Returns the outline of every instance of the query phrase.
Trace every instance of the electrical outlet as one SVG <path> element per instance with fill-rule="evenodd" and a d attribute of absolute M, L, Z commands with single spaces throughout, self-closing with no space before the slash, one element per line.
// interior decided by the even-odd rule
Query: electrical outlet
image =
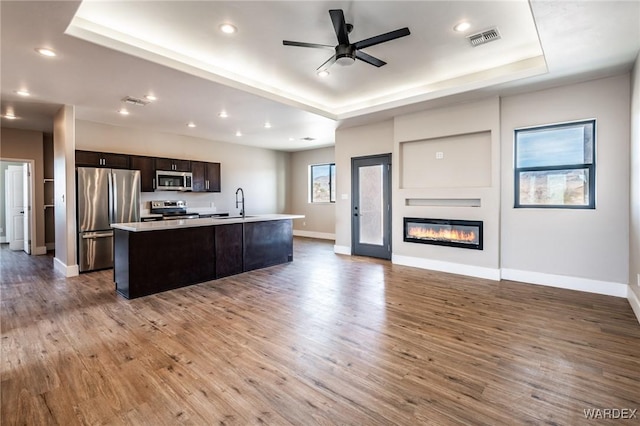
<path fill-rule="evenodd" d="M 640 273 L 638 273 L 637 276 L 637 285 L 640 286 Z"/>
<path fill-rule="evenodd" d="M 303 226 L 307 227 L 306 226 L 306 222 L 303 222 Z"/>

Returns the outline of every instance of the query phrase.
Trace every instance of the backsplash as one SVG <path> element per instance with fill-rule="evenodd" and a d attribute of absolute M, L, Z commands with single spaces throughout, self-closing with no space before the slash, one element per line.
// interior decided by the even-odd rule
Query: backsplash
<path fill-rule="evenodd" d="M 231 213 L 236 212 L 233 195 L 229 196 L 222 193 L 201 193 L 170 191 L 157 191 L 155 192 L 142 192 L 140 197 L 141 203 L 141 215 L 148 214 L 150 209 L 150 202 L 157 200 L 185 200 L 189 211 L 196 211 L 200 213 L 230 212 Z"/>

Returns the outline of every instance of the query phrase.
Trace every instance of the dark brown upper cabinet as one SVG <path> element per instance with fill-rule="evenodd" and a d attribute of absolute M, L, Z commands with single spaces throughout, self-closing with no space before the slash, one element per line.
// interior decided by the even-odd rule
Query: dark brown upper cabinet
<path fill-rule="evenodd" d="M 130 169 L 140 171 L 141 185 L 141 192 L 153 192 L 155 189 L 155 170 L 154 157 L 139 156 L 131 155 L 130 158 Z"/>
<path fill-rule="evenodd" d="M 191 161 L 189 160 L 172 159 L 164 158 L 155 158 L 155 169 L 163 171 L 172 171 L 191 172 Z"/>
<path fill-rule="evenodd" d="M 76 166 L 101 167 L 110 168 L 129 169 L 129 155 L 123 154 L 107 153 L 88 151 L 77 150 L 75 153 Z"/>
<path fill-rule="evenodd" d="M 192 183 L 193 187 L 193 192 L 221 192 L 220 163 L 214 163 L 191 161 L 191 171 L 193 175 L 193 179 Z"/>

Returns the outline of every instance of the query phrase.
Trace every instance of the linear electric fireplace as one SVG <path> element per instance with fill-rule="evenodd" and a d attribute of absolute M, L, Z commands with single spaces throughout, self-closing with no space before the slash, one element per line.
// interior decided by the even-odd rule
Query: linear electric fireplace
<path fill-rule="evenodd" d="M 404 242 L 410 242 L 463 248 L 483 250 L 483 221 L 453 220 L 436 219 L 418 218 L 404 218 Z"/>

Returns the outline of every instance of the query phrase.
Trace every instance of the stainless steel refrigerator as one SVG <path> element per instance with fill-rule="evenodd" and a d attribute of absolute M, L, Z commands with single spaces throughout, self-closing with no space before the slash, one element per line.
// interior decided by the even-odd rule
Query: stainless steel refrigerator
<path fill-rule="evenodd" d="M 123 170 L 99 168 L 77 167 L 77 205 L 78 255 L 79 271 L 83 272 L 113 267 L 113 229 L 109 227 L 111 223 L 117 223 L 136 222 L 140 221 L 140 172 L 136 170 Z"/>

